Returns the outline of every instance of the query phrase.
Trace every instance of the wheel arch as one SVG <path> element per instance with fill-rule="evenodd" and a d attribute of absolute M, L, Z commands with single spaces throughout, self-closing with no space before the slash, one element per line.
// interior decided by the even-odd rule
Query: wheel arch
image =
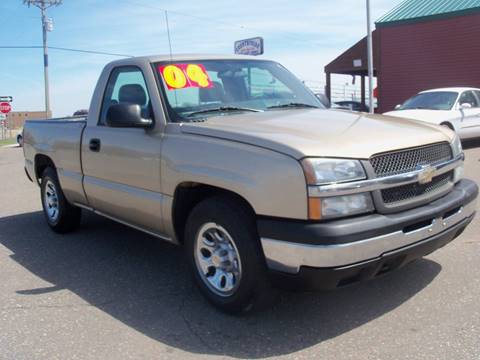
<path fill-rule="evenodd" d="M 56 167 L 53 161 L 49 156 L 42 154 L 36 154 L 34 160 L 34 166 L 35 176 L 38 183 L 39 183 L 41 178 L 42 178 L 42 175 L 46 168 L 51 167 L 56 171 Z"/>
<path fill-rule="evenodd" d="M 217 196 L 223 196 L 235 201 L 243 206 L 255 217 L 255 210 L 248 200 L 236 192 L 208 184 L 195 182 L 184 182 L 177 185 L 174 193 L 174 197 L 172 205 L 171 214 L 175 236 L 179 243 L 183 245 L 184 237 L 185 225 L 189 215 L 195 206 L 205 199 Z"/>
<path fill-rule="evenodd" d="M 450 130 L 455 131 L 456 131 L 456 130 L 453 124 L 449 121 L 444 121 L 440 123 L 441 126 L 445 126 L 449 128 Z"/>

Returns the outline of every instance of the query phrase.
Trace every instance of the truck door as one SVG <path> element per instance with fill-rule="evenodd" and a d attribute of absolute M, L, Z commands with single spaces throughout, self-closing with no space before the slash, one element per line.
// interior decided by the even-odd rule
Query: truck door
<path fill-rule="evenodd" d="M 111 73 L 103 97 L 98 124 L 94 125 L 90 122 L 84 133 L 82 148 L 82 160 L 84 176 L 84 186 L 89 205 L 96 210 L 106 215 L 127 223 L 161 235 L 163 230 L 161 213 L 163 197 L 160 191 L 160 162 L 161 134 L 157 131 L 138 128 L 127 128 L 109 127 L 106 123 L 106 115 L 109 107 L 114 104 L 123 103 L 133 103 L 141 106 L 143 118 L 154 120 L 149 93 L 142 71 L 133 65 L 114 68 Z"/>

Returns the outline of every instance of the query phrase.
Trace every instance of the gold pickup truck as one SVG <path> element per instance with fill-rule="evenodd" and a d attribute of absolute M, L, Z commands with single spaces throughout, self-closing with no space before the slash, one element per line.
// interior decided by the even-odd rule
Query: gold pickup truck
<path fill-rule="evenodd" d="M 132 58 L 109 63 L 100 75 L 87 117 L 27 122 L 24 131 L 24 151 L 27 176 L 40 186 L 42 203 L 47 224 L 56 232 L 63 233 L 73 230 L 80 224 L 82 210 L 88 210 L 183 247 L 193 275 L 202 293 L 217 307 L 227 312 L 238 313 L 260 308 L 270 303 L 277 284 L 306 288 L 332 289 L 375 277 L 400 267 L 441 247 L 457 237 L 471 221 L 475 213 L 478 188 L 474 182 L 462 178 L 464 157 L 460 141 L 449 129 L 420 122 L 323 108 L 315 95 L 279 63 L 251 57 L 181 55 Z"/>

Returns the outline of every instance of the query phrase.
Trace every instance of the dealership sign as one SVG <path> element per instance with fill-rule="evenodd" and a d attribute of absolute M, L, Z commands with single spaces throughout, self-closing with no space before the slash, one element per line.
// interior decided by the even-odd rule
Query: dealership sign
<path fill-rule="evenodd" d="M 5 102 L 1 103 L 0 104 L 0 112 L 4 114 L 6 114 L 10 112 L 11 111 L 11 107 L 9 103 Z"/>
<path fill-rule="evenodd" d="M 234 50 L 235 54 L 248 55 L 262 55 L 264 52 L 264 43 L 262 37 L 251 38 L 247 39 L 239 40 L 234 43 Z"/>

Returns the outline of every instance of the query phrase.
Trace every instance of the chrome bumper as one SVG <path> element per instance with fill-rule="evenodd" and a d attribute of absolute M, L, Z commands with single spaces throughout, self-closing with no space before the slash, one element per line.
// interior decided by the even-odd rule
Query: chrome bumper
<path fill-rule="evenodd" d="M 340 267 L 377 258 L 384 254 L 432 237 L 448 230 L 473 215 L 476 210 L 476 199 L 461 207 L 454 213 L 432 219 L 431 223 L 423 227 L 410 231 L 406 228 L 401 230 L 374 237 L 343 244 L 327 245 L 316 245 L 297 243 L 262 237 L 261 242 L 269 269 L 294 274 L 298 273 L 301 266 L 320 268 Z"/>

